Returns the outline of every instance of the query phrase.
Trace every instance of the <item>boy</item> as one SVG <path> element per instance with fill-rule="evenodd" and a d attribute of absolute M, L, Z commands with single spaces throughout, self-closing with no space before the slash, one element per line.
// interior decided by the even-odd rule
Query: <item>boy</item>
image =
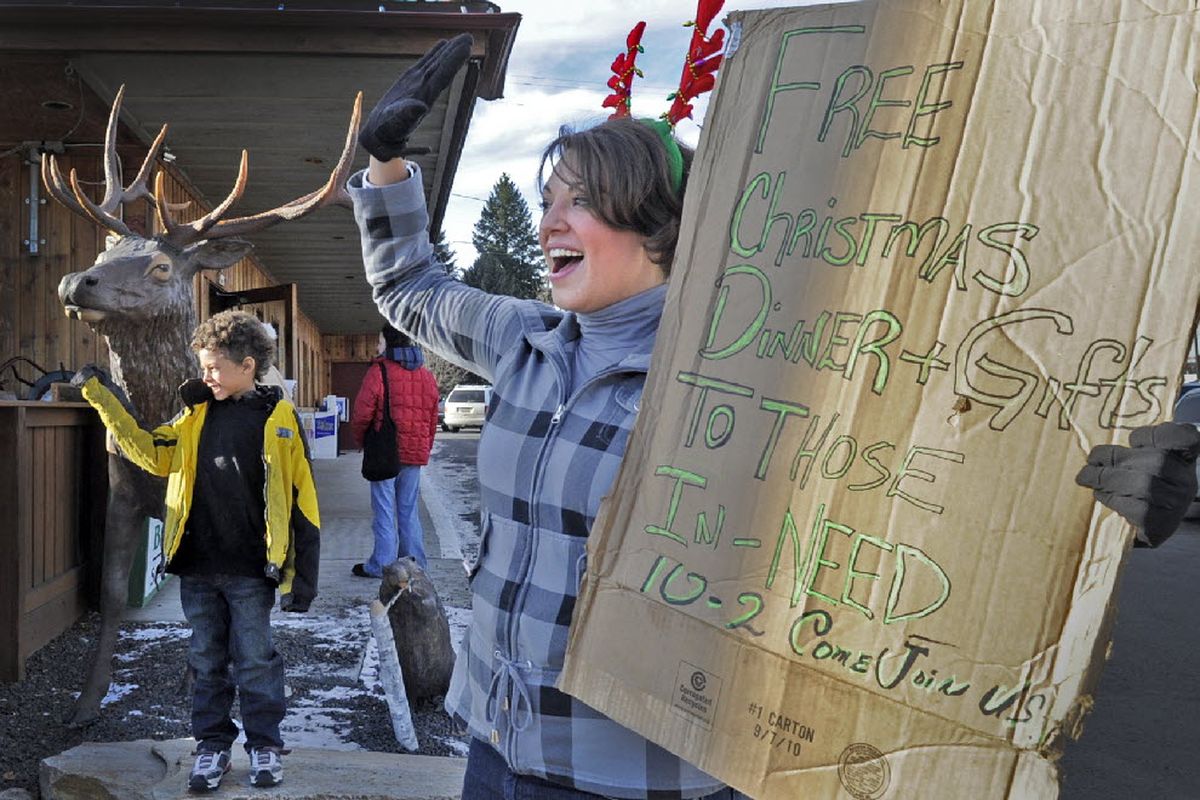
<path fill-rule="evenodd" d="M 236 683 L 251 766 L 250 784 L 260 787 L 273 786 L 282 780 L 280 723 L 285 714 L 283 661 L 271 642 L 270 613 L 278 587 L 282 611 L 306 612 L 316 593 L 319 550 L 319 521 L 316 495 L 307 449 L 295 409 L 278 388 L 254 384 L 271 362 L 275 345 L 253 314 L 227 310 L 198 325 L 191 341 L 204 375 L 179 387 L 186 408 L 173 420 L 150 431 L 143 430 L 118 399 L 120 395 L 103 371 L 89 364 L 74 379 L 127 458 L 151 474 L 167 477 L 164 547 L 167 571 L 180 576 L 181 605 L 192 630 L 188 663 L 193 672 L 192 732 L 198 743 L 189 789 L 215 790 L 230 767 L 230 749 L 239 732 L 230 715 Z"/>

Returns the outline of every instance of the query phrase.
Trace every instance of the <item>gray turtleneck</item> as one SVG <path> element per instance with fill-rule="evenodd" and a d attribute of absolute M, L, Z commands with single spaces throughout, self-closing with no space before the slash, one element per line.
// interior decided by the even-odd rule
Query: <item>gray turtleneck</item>
<path fill-rule="evenodd" d="M 569 394 L 600 371 L 619 362 L 632 352 L 650 352 L 659 326 L 667 289 L 665 283 L 594 312 L 577 314 L 576 318 L 580 329 L 580 337 L 576 342 Z"/>

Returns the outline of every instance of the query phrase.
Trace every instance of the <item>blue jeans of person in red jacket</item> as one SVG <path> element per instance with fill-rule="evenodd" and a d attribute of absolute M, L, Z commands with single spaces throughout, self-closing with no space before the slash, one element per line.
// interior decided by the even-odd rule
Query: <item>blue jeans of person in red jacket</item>
<path fill-rule="evenodd" d="M 401 557 L 412 556 L 424 570 L 427 566 L 427 559 L 424 547 L 422 527 L 418 511 L 418 497 L 421 467 L 416 465 L 402 465 L 398 475 L 392 479 L 371 482 L 371 499 L 373 518 L 374 547 L 370 559 L 364 563 L 365 572 L 373 577 L 381 576 L 384 568 Z"/>

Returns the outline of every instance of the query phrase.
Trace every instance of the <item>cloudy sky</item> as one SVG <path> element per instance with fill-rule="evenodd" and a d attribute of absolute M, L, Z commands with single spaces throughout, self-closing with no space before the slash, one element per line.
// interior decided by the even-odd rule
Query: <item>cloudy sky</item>
<path fill-rule="evenodd" d="M 639 0 L 635 3 L 610 0 L 567 4 L 559 0 L 495 0 L 503 11 L 523 14 L 509 64 L 503 100 L 478 101 L 445 220 L 446 238 L 455 252 L 458 267 L 469 267 L 475 257 L 470 234 L 494 182 L 506 171 L 523 191 L 537 222 L 535 179 L 539 155 L 563 123 L 584 126 L 601 121 L 609 114 L 600 104 L 609 91 L 606 85 L 612 60 L 623 49 L 627 33 L 639 19 L 648 22 L 637 64 L 646 75 L 634 81 L 634 115 L 656 117 L 668 108 L 667 95 L 677 86 L 691 30 L 682 24 L 695 16 L 696 0 Z M 814 4 L 813 0 L 728 0 L 712 29 L 729 11 Z M 699 139 L 699 125 L 686 120 L 677 128 L 681 138 L 693 144 Z M 703 122 L 704 102 L 696 104 L 696 123 Z"/>

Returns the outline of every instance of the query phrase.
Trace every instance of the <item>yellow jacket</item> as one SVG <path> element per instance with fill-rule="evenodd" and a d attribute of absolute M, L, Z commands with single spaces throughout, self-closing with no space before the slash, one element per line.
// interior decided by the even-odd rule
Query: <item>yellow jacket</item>
<path fill-rule="evenodd" d="M 266 527 L 267 577 L 277 582 L 281 593 L 288 594 L 306 606 L 316 596 L 319 559 L 319 512 L 309 456 L 294 406 L 280 397 L 269 415 L 264 430 L 263 455 L 266 479 Z M 164 530 L 164 553 L 167 564 L 177 552 L 191 507 L 199 442 L 209 402 L 190 404 L 173 420 L 150 431 L 144 430 L 100 379 L 93 375 L 82 386 L 83 397 L 96 409 L 127 459 L 153 475 L 167 478 Z"/>

